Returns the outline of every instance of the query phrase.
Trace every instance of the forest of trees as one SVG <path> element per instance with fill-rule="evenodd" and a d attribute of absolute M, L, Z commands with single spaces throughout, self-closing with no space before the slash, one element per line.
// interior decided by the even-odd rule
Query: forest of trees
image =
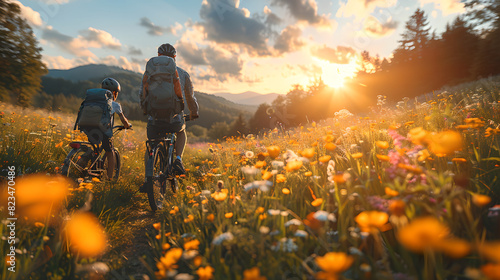
<path fill-rule="evenodd" d="M 344 87 L 339 89 L 329 88 L 319 79 L 307 88 L 295 84 L 286 95 L 279 96 L 272 104 L 261 104 L 251 119 L 249 114 L 221 103 L 205 94 L 199 93 L 200 113 L 203 117 L 194 125 L 191 133 L 196 137 L 203 138 L 220 139 L 226 136 L 244 135 L 276 127 L 288 127 L 332 117 L 339 110 L 345 108 L 355 112 L 367 111 L 369 107 L 375 105 L 378 95 L 384 95 L 390 100 L 399 100 L 403 97 L 415 97 L 443 87 L 494 75 L 500 75 L 500 0 L 464 0 L 467 12 L 448 24 L 443 34 L 437 34 L 429 24 L 427 16 L 423 10 L 417 9 L 406 23 L 404 31 L 391 59 L 374 57 L 369 52 L 364 51 L 357 76 L 346 82 Z M 74 82 L 62 79 L 43 77 L 47 72 L 46 66 L 41 62 L 41 50 L 31 28 L 21 16 L 19 6 L 15 3 L 0 1 L 0 100 L 24 106 L 33 106 L 74 113 L 78 108 L 84 93 L 82 89 L 99 87 L 99 80 Z M 145 120 L 137 103 L 136 88 L 141 79 L 131 74 L 122 74 L 130 76 L 117 77 L 122 83 L 121 103 L 130 119 Z"/>

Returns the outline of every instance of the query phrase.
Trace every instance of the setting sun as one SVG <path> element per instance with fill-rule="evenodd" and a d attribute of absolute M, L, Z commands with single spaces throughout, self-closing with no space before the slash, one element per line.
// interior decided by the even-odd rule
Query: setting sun
<path fill-rule="evenodd" d="M 321 77 L 325 84 L 329 86 L 334 88 L 338 88 L 343 87 L 345 82 L 346 78 L 350 78 L 354 77 L 357 71 L 357 64 L 356 59 L 352 58 L 348 64 L 340 64 L 332 63 L 328 61 L 320 59 L 315 59 L 318 63 L 322 70 L 322 74 Z"/>

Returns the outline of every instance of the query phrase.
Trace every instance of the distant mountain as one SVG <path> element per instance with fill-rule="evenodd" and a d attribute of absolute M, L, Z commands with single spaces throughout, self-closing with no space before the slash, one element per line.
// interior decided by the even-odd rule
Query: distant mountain
<path fill-rule="evenodd" d="M 114 66 L 110 66 L 101 64 L 88 64 L 90 65 L 85 65 L 66 70 L 50 69 L 46 77 L 57 78 L 61 78 L 75 82 L 78 81 L 93 80 L 99 78 L 99 79 L 104 77 L 113 76 L 117 74 L 136 74 L 142 77 L 142 74 Z"/>
<path fill-rule="evenodd" d="M 43 94 L 40 101 L 42 107 L 70 107 L 74 110 L 78 109 L 87 89 L 99 87 L 103 78 L 111 75 L 119 81 L 122 87 L 118 100 L 121 103 L 125 113 L 129 119 L 138 120 L 145 120 L 139 105 L 139 101 L 138 92 L 142 78 L 142 74 L 122 69 L 118 67 L 102 65 L 86 65 L 67 70 L 49 70 L 49 74 L 42 77 L 42 88 Z M 194 92 L 200 107 L 200 119 L 192 123 L 208 128 L 215 122 L 225 122 L 229 124 L 232 122 L 241 114 L 247 119 L 251 118 L 257 109 L 256 105 L 244 105 L 224 99 L 226 98 L 200 92 Z M 67 99 L 72 105 L 56 105 L 57 101 L 60 103 Z M 49 104 L 49 100 L 52 100 L 52 104 Z"/>
<path fill-rule="evenodd" d="M 252 105 L 257 106 L 263 103 L 271 104 L 276 98 L 276 97 L 280 95 L 276 93 L 262 94 L 256 92 L 249 91 L 237 94 L 227 93 L 215 93 L 214 95 L 222 97 L 228 100 L 239 104 Z"/>

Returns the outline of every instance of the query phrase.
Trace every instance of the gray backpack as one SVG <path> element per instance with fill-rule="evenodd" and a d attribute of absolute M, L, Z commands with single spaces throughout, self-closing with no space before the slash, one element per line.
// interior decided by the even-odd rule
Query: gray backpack
<path fill-rule="evenodd" d="M 146 66 L 146 70 L 150 74 L 147 81 L 148 87 L 146 88 L 145 109 L 146 113 L 156 119 L 171 119 L 176 115 L 181 113 L 184 108 L 183 104 L 183 99 L 178 97 L 175 92 L 174 84 L 178 79 L 176 75 L 176 64 L 173 58 L 166 56 L 158 56 L 150 59 Z"/>

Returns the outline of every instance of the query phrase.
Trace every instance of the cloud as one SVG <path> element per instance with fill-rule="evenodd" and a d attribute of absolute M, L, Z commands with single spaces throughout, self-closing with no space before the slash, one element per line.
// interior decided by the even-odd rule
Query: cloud
<path fill-rule="evenodd" d="M 357 55 L 357 52 L 351 47 L 341 46 L 337 46 L 337 48 L 331 48 L 325 45 L 314 49 L 312 49 L 312 55 L 318 58 L 329 61 L 329 62 L 339 64 L 346 64 L 350 63 L 351 59 Z"/>
<path fill-rule="evenodd" d="M 391 35 L 396 29 L 399 23 L 390 19 L 385 23 L 382 24 L 379 20 L 372 16 L 369 16 L 365 21 L 364 26 L 363 28 L 366 34 L 372 37 L 376 37 L 378 38 Z"/>
<path fill-rule="evenodd" d="M 435 8 L 442 11 L 444 17 L 445 16 L 450 15 L 450 14 L 461 13 L 465 12 L 464 2 L 463 4 L 461 0 L 437 0 L 439 1 L 433 0 L 420 0 L 421 4 L 424 5 L 429 4 L 433 4 Z"/>
<path fill-rule="evenodd" d="M 304 46 L 305 42 L 301 39 L 302 31 L 299 27 L 291 25 L 286 27 L 281 33 L 276 40 L 274 47 L 278 52 L 280 54 L 297 50 Z"/>
<path fill-rule="evenodd" d="M 240 59 L 238 54 L 234 54 L 216 46 L 215 44 L 204 47 L 199 47 L 196 43 L 185 41 L 186 40 L 177 42 L 176 48 L 179 50 L 179 58 L 188 65 L 199 66 L 205 66 L 214 71 L 210 71 L 212 75 L 205 75 L 205 79 L 210 77 L 224 82 L 229 77 L 240 77 L 243 65 L 243 61 Z"/>
<path fill-rule="evenodd" d="M 271 10 L 268 6 L 265 6 L 263 11 L 266 16 L 265 22 L 265 25 L 270 26 L 279 25 L 282 21 L 282 19 L 274 13 Z"/>
<path fill-rule="evenodd" d="M 340 2 L 340 7 L 336 14 L 336 17 L 349 17 L 353 16 L 357 19 L 363 19 L 367 17 L 377 8 L 386 8 L 393 7 L 397 4 L 398 0 L 348 0 L 344 3 Z"/>
<path fill-rule="evenodd" d="M 79 40 L 70 36 L 63 34 L 56 30 L 51 27 L 53 26 L 48 26 L 43 29 L 41 37 L 45 40 L 55 45 L 64 51 L 77 56 L 82 57 L 96 57 L 92 52 L 87 49 L 87 45 L 83 44 L 82 40 Z"/>
<path fill-rule="evenodd" d="M 286 7 L 294 18 L 301 21 L 305 21 L 310 24 L 318 26 L 331 27 L 331 24 L 327 16 L 323 15 L 318 15 L 318 9 L 317 4 L 315 0 L 272 0 L 271 4 L 279 6 Z"/>
<path fill-rule="evenodd" d="M 43 29 L 41 38 L 55 45 L 64 51 L 80 57 L 90 57 L 94 58 L 97 56 L 91 52 L 88 48 L 107 48 L 117 50 L 121 49 L 121 43 L 109 33 L 103 30 L 100 30 L 90 27 L 86 30 L 80 31 L 80 35 L 76 38 L 63 34 L 56 30 L 51 26 L 47 26 Z"/>
<path fill-rule="evenodd" d="M 79 58 L 69 59 L 62 56 L 52 56 L 44 55 L 42 59 L 49 69 L 68 69 L 83 65 L 92 64 L 101 64 L 112 65 L 120 67 L 129 70 L 137 72 L 142 72 L 142 67 L 147 63 L 144 61 L 137 61 L 133 59 L 130 61 L 125 57 L 121 56 L 117 58 L 117 57 L 111 55 L 101 58 Z"/>
<path fill-rule="evenodd" d="M 229 44 L 239 44 L 248 48 L 262 55 L 270 54 L 266 43 L 266 35 L 268 30 L 264 24 L 256 19 L 248 17 L 250 15 L 243 9 L 239 9 L 239 0 L 203 0 L 200 12 L 200 17 L 204 21 L 200 23 L 208 39 L 218 43 Z"/>
<path fill-rule="evenodd" d="M 129 49 L 128 52 L 129 55 L 143 55 L 142 50 L 132 46 L 129 46 L 128 49 Z"/>
<path fill-rule="evenodd" d="M 160 36 L 166 33 L 169 34 L 177 35 L 178 31 L 182 30 L 183 26 L 178 23 L 177 23 L 173 26 L 164 27 L 162 26 L 155 25 L 149 18 L 145 17 L 142 17 L 140 21 L 139 25 L 144 27 L 148 29 L 148 34 L 155 36 Z"/>
<path fill-rule="evenodd" d="M 209 47 L 205 49 L 205 55 L 207 59 L 208 63 L 213 70 L 221 76 L 231 76 L 236 77 L 240 76 L 242 68 L 243 63 L 237 55 L 226 54 L 221 50 L 213 47 Z"/>
<path fill-rule="evenodd" d="M 23 5 L 23 4 L 18 1 L 13 1 L 11 2 L 16 4 L 20 7 L 21 15 L 24 19 L 25 19 L 34 27 L 40 27 L 44 24 L 39 13 L 35 11 L 31 8 Z"/>
<path fill-rule="evenodd" d="M 176 48 L 178 51 L 179 55 L 187 64 L 192 65 L 206 65 L 209 63 L 208 62 L 205 56 L 205 52 L 196 45 L 195 43 L 186 41 L 180 41 L 176 44 Z"/>
<path fill-rule="evenodd" d="M 91 44 L 90 48 L 91 47 L 102 48 L 100 47 L 118 50 L 121 49 L 121 44 L 118 39 L 114 38 L 111 34 L 103 30 L 100 30 L 90 27 L 86 30 L 79 31 L 82 36 L 81 38 Z"/>

